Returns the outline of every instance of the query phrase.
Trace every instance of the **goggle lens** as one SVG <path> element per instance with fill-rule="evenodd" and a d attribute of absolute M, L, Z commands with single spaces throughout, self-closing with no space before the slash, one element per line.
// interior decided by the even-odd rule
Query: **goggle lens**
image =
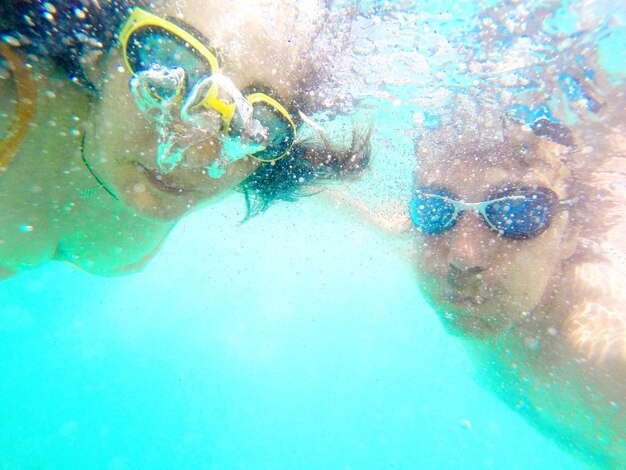
<path fill-rule="evenodd" d="M 450 194 L 441 190 L 431 194 L 418 192 L 411 202 L 409 207 L 410 215 L 414 224 L 418 228 L 424 233 L 431 235 L 435 235 L 440 234 L 454 226 L 456 222 L 455 211 L 454 205 L 444 199 L 446 197 L 454 197 Z"/>
<path fill-rule="evenodd" d="M 558 202 L 558 196 L 546 187 L 536 189 L 518 189 L 503 191 L 493 195 L 490 201 L 484 207 L 484 216 L 490 227 L 504 237 L 518 240 L 536 237 L 547 229 L 551 221 L 554 207 Z M 430 193 L 418 191 L 409 206 L 410 215 L 415 226 L 422 232 L 428 235 L 438 235 L 452 228 L 460 214 L 469 208 L 457 208 L 453 202 L 457 199 L 445 190 L 437 190 Z"/>
<path fill-rule="evenodd" d="M 188 80 L 193 83 L 214 73 L 210 65 L 198 51 L 180 37 L 160 27 L 151 25 L 139 28 L 132 33 L 128 40 L 126 51 L 128 61 L 133 73 L 154 68 L 171 68 L 182 67 L 185 71 Z"/>
<path fill-rule="evenodd" d="M 264 101 L 256 101 L 251 103 L 253 111 L 253 118 L 259 121 L 262 125 L 268 129 L 268 141 L 265 149 L 255 153 L 251 156 L 261 161 L 268 162 L 277 160 L 284 156 L 291 148 L 295 140 L 295 135 L 293 127 L 289 120 L 277 109 L 269 103 Z M 230 134 L 236 136 L 243 133 L 243 124 L 241 118 L 237 112 L 233 118 L 230 129 Z"/>
<path fill-rule="evenodd" d="M 514 190 L 494 195 L 494 199 L 499 199 L 486 206 L 485 215 L 491 226 L 505 237 L 513 239 L 525 239 L 537 236 L 545 231 L 549 226 L 556 197 L 550 192 L 539 190 Z"/>

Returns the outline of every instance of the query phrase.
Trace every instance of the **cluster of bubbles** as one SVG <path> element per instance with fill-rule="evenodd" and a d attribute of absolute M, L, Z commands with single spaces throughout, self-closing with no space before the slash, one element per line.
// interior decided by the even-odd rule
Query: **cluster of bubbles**
<path fill-rule="evenodd" d="M 571 124 L 583 113 L 597 113 L 603 105 L 596 95 L 595 82 L 599 59 L 599 46 L 620 27 L 615 14 L 617 6 L 598 1 L 498 2 L 484 0 L 480 2 L 456 2 L 444 5 L 433 2 L 359 2 L 360 8 L 351 30 L 353 54 L 347 54 L 336 66 L 339 85 L 359 101 L 378 100 L 412 108 L 421 114 L 426 127 L 437 127 L 437 114 L 444 113 L 450 97 L 460 92 L 467 92 L 477 96 L 488 96 L 503 106 L 524 105 L 529 107 L 526 116 L 536 116 L 543 109 L 549 109 L 541 117 Z"/>
<path fill-rule="evenodd" d="M 221 148 L 219 157 L 208 167 L 208 175 L 216 179 L 223 175 L 230 164 L 250 154 L 265 149 L 268 137 L 268 130 L 253 115 L 253 108 L 227 76 L 218 74 L 205 77 L 195 84 L 184 99 L 180 95 L 185 83 L 185 70 L 180 67 L 155 66 L 134 74 L 130 82 L 130 89 L 138 109 L 154 124 L 159 136 L 156 160 L 160 172 L 166 174 L 171 172 L 182 162 L 189 148 L 207 140 L 211 133 L 221 127 L 220 116 L 215 110 L 205 108 L 203 103 L 213 86 L 218 85 L 219 89 L 227 93 L 234 104 L 243 124 L 242 131 L 234 135 L 225 132 L 221 133 Z"/>

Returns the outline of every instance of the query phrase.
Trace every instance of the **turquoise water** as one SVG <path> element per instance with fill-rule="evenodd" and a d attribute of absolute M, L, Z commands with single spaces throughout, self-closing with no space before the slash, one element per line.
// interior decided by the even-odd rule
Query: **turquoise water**
<path fill-rule="evenodd" d="M 158 257 L 144 272 L 130 277 L 102 279 L 86 275 L 65 265 L 52 265 L 1 284 L 0 361 L 0 452 L 3 468 L 208 468 L 214 469 L 551 468 L 575 469 L 583 467 L 544 438 L 475 382 L 472 367 L 457 340 L 446 334 L 420 297 L 401 247 L 309 199 L 296 205 L 283 205 L 244 225 L 237 225 L 243 204 L 236 195 L 219 206 L 193 214 L 174 231 Z"/>
<path fill-rule="evenodd" d="M 318 198 L 306 198 L 295 204 L 280 204 L 242 226 L 243 200 L 238 194 L 189 216 L 173 232 L 156 258 L 142 273 L 120 278 L 95 278 L 63 264 L 53 264 L 0 283 L 0 468 L 13 469 L 145 469 L 169 468 L 250 469 L 391 469 L 441 468 L 572 469 L 584 468 L 479 385 L 459 341 L 445 333 L 417 290 L 407 242 L 380 234 Z M 387 64 L 372 62 L 359 72 L 371 78 L 347 86 L 375 88 L 379 93 L 361 101 L 362 107 L 351 119 L 375 124 L 373 169 L 352 189 L 373 202 L 406 197 L 413 169 L 413 123 L 416 112 L 429 119 L 424 102 L 411 100 L 432 90 L 432 76 L 412 67 L 388 69 L 383 81 L 376 72 Z M 459 87 L 467 80 L 453 52 L 436 45 L 432 30 L 471 39 L 475 2 L 458 2 L 448 9 L 432 1 L 394 16 L 403 31 L 387 42 L 396 52 L 417 41 L 428 54 L 433 73 L 442 72 L 449 83 Z M 624 35 L 614 35 L 600 44 L 608 57 L 623 48 Z M 567 28 L 572 18 L 563 12 L 555 21 L 556 27 Z M 370 29 L 372 19 L 359 20 L 356 32 Z M 623 60 L 604 60 L 623 73 Z M 384 18 L 388 8 L 374 2 Z"/>

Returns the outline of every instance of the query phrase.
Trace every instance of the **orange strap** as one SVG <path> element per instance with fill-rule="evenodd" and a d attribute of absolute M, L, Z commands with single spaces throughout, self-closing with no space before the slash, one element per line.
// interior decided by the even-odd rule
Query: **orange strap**
<path fill-rule="evenodd" d="M 24 64 L 24 60 L 21 54 L 5 43 L 0 43 L 0 56 L 4 57 L 7 61 L 11 72 L 14 77 L 17 100 L 14 119 L 8 127 L 8 135 L 5 139 L 0 139 L 0 169 L 8 167 L 17 152 L 21 143 L 29 131 L 29 127 L 35 113 L 35 101 L 36 97 L 35 84 L 30 71 Z"/>

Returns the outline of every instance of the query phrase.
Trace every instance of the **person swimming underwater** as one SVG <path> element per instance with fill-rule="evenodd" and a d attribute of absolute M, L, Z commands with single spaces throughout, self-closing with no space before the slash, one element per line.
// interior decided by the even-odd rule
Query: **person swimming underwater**
<path fill-rule="evenodd" d="M 258 1 L 232 4 L 194 0 L 174 2 L 115 1 L 109 2 L 52 2 L 16 0 L 0 5 L 0 109 L 0 198 L 4 220 L 0 228 L 0 278 L 56 260 L 67 261 L 93 274 L 118 275 L 142 269 L 180 218 L 197 208 L 217 200 L 234 187 L 245 194 L 249 217 L 263 211 L 275 200 L 293 200 L 311 184 L 326 179 L 357 176 L 368 163 L 370 151 L 366 133 L 338 149 L 303 140 L 298 136 L 305 114 L 320 108 L 320 90 L 331 68 L 319 58 L 329 51 L 312 47 L 329 34 L 333 23 L 323 23 L 328 10 L 319 2 Z M 291 34 L 296 23 L 298 35 Z"/>
<path fill-rule="evenodd" d="M 416 270 L 421 290 L 449 332 L 463 339 L 485 383 L 503 400 L 558 443 L 591 464 L 603 468 L 623 468 L 626 464 L 626 359 L 625 263 L 610 253 L 624 253 L 626 192 L 620 185 L 626 147 L 623 140 L 624 123 L 617 110 L 619 106 L 606 108 L 603 121 L 582 124 L 572 129 L 541 116 L 529 124 L 519 122 L 495 106 L 457 95 L 438 128 L 424 132 L 415 147 L 419 165 L 409 212 L 415 228 Z M 623 97 L 613 96 L 612 105 L 623 101 Z"/>

